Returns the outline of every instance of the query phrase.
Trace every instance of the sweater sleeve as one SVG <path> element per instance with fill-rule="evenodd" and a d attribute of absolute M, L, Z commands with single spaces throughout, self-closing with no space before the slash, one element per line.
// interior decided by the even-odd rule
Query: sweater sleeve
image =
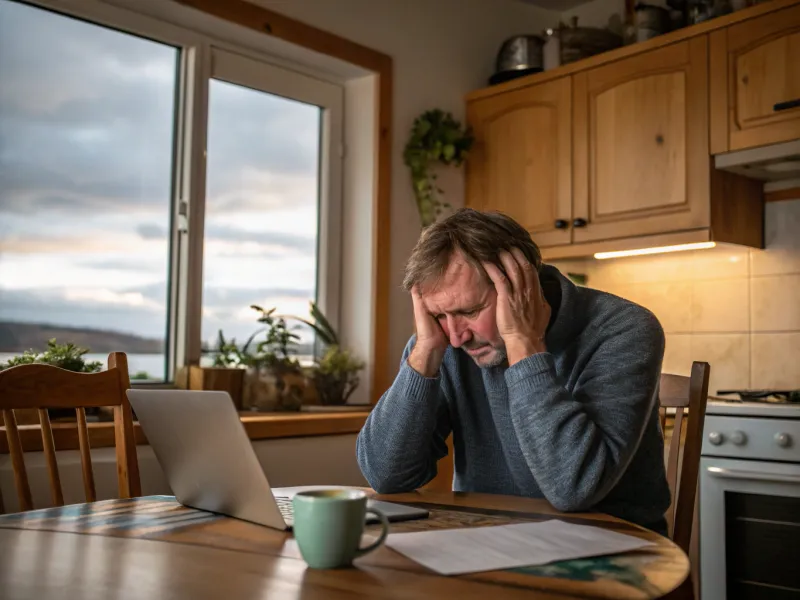
<path fill-rule="evenodd" d="M 508 369 L 505 374 L 513 426 L 526 462 L 548 501 L 557 509 L 565 511 L 587 510 L 603 499 L 617 483 L 633 458 L 644 432 L 647 420 L 655 406 L 664 348 L 664 333 L 655 316 L 635 306 L 628 314 L 619 316 L 616 327 L 611 324 L 605 331 L 605 337 L 591 357 L 571 394 L 557 375 L 554 358 L 549 352 L 529 356 Z"/>
<path fill-rule="evenodd" d="M 398 493 L 412 491 L 426 484 L 437 475 L 437 461 L 447 454 L 446 440 L 451 430 L 451 423 L 445 394 L 442 388 L 442 372 L 434 378 L 426 378 L 409 366 L 407 360 L 416 338 L 412 337 L 404 351 L 399 371 L 392 385 L 384 394 L 371 412 L 357 438 L 356 451 L 358 464 L 369 484 L 377 493 Z"/>

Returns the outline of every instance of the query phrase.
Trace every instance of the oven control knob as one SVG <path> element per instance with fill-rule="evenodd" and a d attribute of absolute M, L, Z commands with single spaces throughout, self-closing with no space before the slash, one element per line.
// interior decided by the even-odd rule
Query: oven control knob
<path fill-rule="evenodd" d="M 711 444 L 716 445 L 721 445 L 724 441 L 724 437 L 721 433 L 714 431 L 710 432 L 708 437 Z"/>
<path fill-rule="evenodd" d="M 732 443 L 738 446 L 744 445 L 747 441 L 747 437 L 745 433 L 741 431 L 737 430 L 731 434 L 731 439 Z"/>
<path fill-rule="evenodd" d="M 778 432 L 780 433 L 775 434 L 774 439 L 776 444 L 781 447 L 786 448 L 790 446 L 792 441 L 791 437 L 788 433 L 782 432 Z"/>

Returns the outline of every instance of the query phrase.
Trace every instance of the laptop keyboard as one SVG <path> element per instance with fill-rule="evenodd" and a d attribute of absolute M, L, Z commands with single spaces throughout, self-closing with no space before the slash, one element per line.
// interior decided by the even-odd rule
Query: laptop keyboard
<path fill-rule="evenodd" d="M 293 521 L 293 506 L 291 498 L 283 496 L 276 496 L 274 497 L 280 512 L 284 519 L 287 524 L 291 524 Z"/>

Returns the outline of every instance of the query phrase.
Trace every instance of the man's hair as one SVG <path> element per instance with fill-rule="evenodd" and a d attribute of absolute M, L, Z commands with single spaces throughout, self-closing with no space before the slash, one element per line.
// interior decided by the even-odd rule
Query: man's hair
<path fill-rule="evenodd" d="M 407 263 L 403 285 L 408 292 L 414 287 L 437 281 L 443 276 L 454 254 L 459 253 L 486 278 L 483 262 L 495 264 L 505 273 L 499 258 L 500 251 L 509 251 L 514 247 L 518 247 L 538 272 L 541 266 L 541 253 L 528 232 L 513 219 L 499 212 L 483 212 L 463 207 L 443 220 L 428 227 L 423 231 Z"/>

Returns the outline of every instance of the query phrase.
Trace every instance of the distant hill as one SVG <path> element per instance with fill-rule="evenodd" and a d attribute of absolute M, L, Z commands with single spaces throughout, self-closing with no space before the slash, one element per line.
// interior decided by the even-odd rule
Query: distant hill
<path fill-rule="evenodd" d="M 31 349 L 41 351 L 46 349 L 48 339 L 55 338 L 59 344 L 72 342 L 78 346 L 89 349 L 91 353 L 107 353 L 117 351 L 122 351 L 128 354 L 158 354 L 164 351 L 164 340 L 143 337 L 114 331 L 83 328 L 77 328 L 46 324 L 8 322 L 0 321 L 0 353 L 15 353 Z"/>

